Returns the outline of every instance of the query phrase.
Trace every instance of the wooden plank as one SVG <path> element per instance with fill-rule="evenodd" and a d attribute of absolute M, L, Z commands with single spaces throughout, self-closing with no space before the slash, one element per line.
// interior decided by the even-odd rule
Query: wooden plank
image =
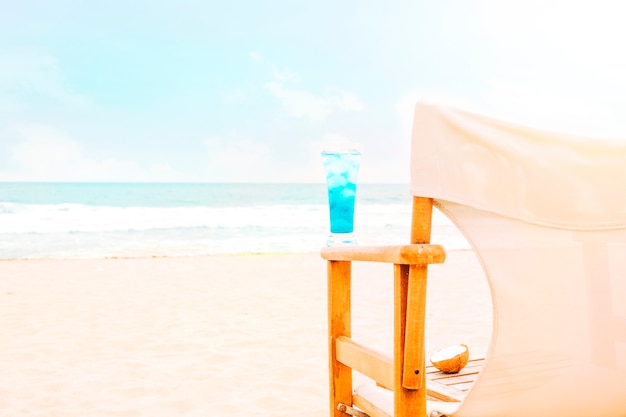
<path fill-rule="evenodd" d="M 402 384 L 404 388 L 417 390 L 424 386 L 425 378 L 425 354 L 424 347 L 425 327 L 426 305 L 426 281 L 427 271 L 425 266 L 410 265 L 409 270 L 407 311 L 406 314 L 406 343 L 404 353 L 404 363 Z"/>
<path fill-rule="evenodd" d="M 426 389 L 413 390 L 402 387 L 404 367 L 406 338 L 406 319 L 408 295 L 409 266 L 396 264 L 394 267 L 394 415 L 397 417 L 420 416 L 426 415 Z M 423 378 L 425 378 L 425 372 L 421 372 Z"/>
<path fill-rule="evenodd" d="M 444 374 L 435 376 L 434 377 L 428 376 L 428 380 L 438 381 L 447 385 L 459 384 L 461 383 L 474 381 L 477 377 L 478 373 L 472 373 L 474 374 L 454 375 L 448 375 Z"/>
<path fill-rule="evenodd" d="M 420 265 L 443 263 L 445 260 L 445 251 L 443 247 L 439 245 L 419 244 L 413 244 L 409 245 L 383 246 L 362 246 L 358 245 L 348 246 L 325 247 L 321 249 L 321 257 L 327 260 L 342 261 L 367 261 L 409 265 L 409 264 Z"/>
<path fill-rule="evenodd" d="M 389 356 L 359 344 L 347 337 L 343 336 L 336 339 L 336 354 L 337 360 L 353 369 L 374 380 L 381 386 L 388 389 L 392 389 L 394 381 L 393 370 L 393 359 Z"/>
<path fill-rule="evenodd" d="M 352 397 L 352 370 L 347 366 L 341 363 L 337 359 L 336 345 L 335 340 L 341 336 L 351 337 L 351 262 L 329 261 L 328 266 L 328 309 L 329 331 L 329 374 L 330 404 L 331 416 L 344 417 L 342 413 L 336 407 L 338 403 L 350 404 Z"/>
<path fill-rule="evenodd" d="M 402 386 L 408 389 L 418 390 L 425 386 L 425 362 L 424 341 L 426 306 L 426 293 L 427 265 L 411 265 L 409 271 L 405 333 L 406 343 L 404 353 Z M 428 198 L 413 197 L 411 244 L 430 244 L 433 199 Z"/>
<path fill-rule="evenodd" d="M 354 405 L 360 409 L 364 410 L 370 417 L 393 417 L 383 411 L 375 405 L 369 401 L 362 397 L 357 395 L 354 395 L 352 400 Z"/>
<path fill-rule="evenodd" d="M 467 392 L 473 386 L 474 382 L 475 381 L 469 381 L 463 383 L 451 385 L 450 386 L 455 388 L 459 390 Z"/>
<path fill-rule="evenodd" d="M 427 367 L 427 377 L 428 395 L 432 400 L 452 401 L 454 397 L 461 401 L 464 398 L 478 376 L 484 364 L 485 360 L 481 358 L 479 359 L 471 359 L 466 367 L 458 373 L 454 374 L 447 374 L 438 370 L 433 366 Z M 447 400 L 445 397 L 449 397 Z"/>
<path fill-rule="evenodd" d="M 428 380 L 427 385 L 427 395 L 432 398 L 442 401 L 453 402 L 461 402 L 464 398 L 466 394 L 463 390 L 460 390 L 455 387 L 449 386 L 432 380 Z"/>
<path fill-rule="evenodd" d="M 444 373 L 440 371 L 432 365 L 427 366 L 426 368 L 427 378 L 435 378 L 439 377 L 444 378 L 448 378 L 453 376 L 470 375 L 478 373 L 482 369 L 485 360 L 481 358 L 482 359 L 470 359 L 465 367 L 459 372 L 454 374 L 450 374 Z"/>
<path fill-rule="evenodd" d="M 474 375 L 480 372 L 482 368 L 480 367 L 475 367 L 467 368 L 467 367 L 457 373 L 444 373 L 440 371 L 436 370 L 435 372 L 431 372 L 427 371 L 427 377 L 432 378 L 442 378 L 459 377 L 469 375 Z"/>

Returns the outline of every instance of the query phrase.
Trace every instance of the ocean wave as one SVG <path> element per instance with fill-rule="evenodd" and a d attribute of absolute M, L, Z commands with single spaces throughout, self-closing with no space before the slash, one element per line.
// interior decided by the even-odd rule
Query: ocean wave
<path fill-rule="evenodd" d="M 266 228 L 298 228 L 304 225 L 325 227 L 328 223 L 328 209 L 326 205 L 283 205 L 236 207 L 124 207 L 92 206 L 77 204 L 28 204 L 0 203 L 0 232 L 16 234 L 27 233 L 92 232 L 123 231 L 142 231 L 155 229 L 194 228 L 239 228 L 255 226 Z M 389 223 L 406 224 L 410 217 L 409 209 L 402 205 L 367 205 L 357 204 L 355 221 L 364 224 Z"/>
<path fill-rule="evenodd" d="M 317 251 L 325 242 L 330 228 L 327 204 L 294 204 L 221 207 L 191 206 L 185 207 L 120 207 L 73 204 L 24 204 L 0 202 L 0 259 L 33 258 L 70 258 L 77 257 L 201 255 L 223 253 L 247 253 L 304 252 Z M 411 212 L 409 204 L 357 204 L 355 212 L 355 232 L 361 244 L 402 244 L 408 241 Z M 448 220 L 439 211 L 433 214 L 433 243 L 445 243 L 449 249 L 467 248 L 467 244 Z"/>

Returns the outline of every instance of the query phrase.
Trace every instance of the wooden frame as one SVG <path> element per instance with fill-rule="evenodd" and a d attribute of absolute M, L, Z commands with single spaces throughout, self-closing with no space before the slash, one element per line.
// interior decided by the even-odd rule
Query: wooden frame
<path fill-rule="evenodd" d="M 426 416 L 426 374 L 424 346 L 424 331 L 427 276 L 427 264 L 444 263 L 445 251 L 441 246 L 429 244 L 431 227 L 433 202 L 431 198 L 413 197 L 411 244 L 403 246 L 367 247 L 357 246 L 329 247 L 322 249 L 321 256 L 328 261 L 328 292 L 330 401 L 331 416 L 340 417 L 348 409 L 355 405 L 374 417 L 386 415 L 363 399 L 353 395 L 352 368 L 373 379 L 380 385 L 394 390 L 394 416 Z M 394 352 L 393 359 L 351 341 L 351 261 L 366 261 L 394 263 Z"/>

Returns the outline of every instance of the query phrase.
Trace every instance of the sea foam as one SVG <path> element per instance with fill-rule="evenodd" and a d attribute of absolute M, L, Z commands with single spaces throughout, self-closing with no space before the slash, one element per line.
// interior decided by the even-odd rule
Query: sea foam
<path fill-rule="evenodd" d="M 203 192 L 229 190 L 230 194 L 218 194 L 209 201 L 206 196 L 197 198 L 199 187 L 189 187 L 189 194 L 182 194 L 180 187 L 148 185 L 135 187 L 132 201 L 116 198 L 114 185 L 106 185 L 111 197 L 94 202 L 71 193 L 71 185 L 64 184 L 64 190 L 73 197 L 64 200 L 44 186 L 38 183 L 39 189 L 48 190 L 52 198 L 24 198 L 4 196 L 7 201 L 0 201 L 0 259 L 171 256 L 204 255 L 215 254 L 317 252 L 325 244 L 329 231 L 329 213 L 323 187 L 316 185 L 257 185 L 252 199 L 244 186 L 214 187 L 203 185 Z M 357 201 L 355 209 L 355 234 L 359 243 L 365 245 L 408 243 L 411 211 L 410 199 L 401 187 L 379 186 L 360 186 L 357 190 Z M 447 249 L 462 249 L 470 247 L 446 217 L 434 210 L 432 242 L 444 244 Z M 98 186 L 82 184 L 75 189 L 96 195 Z M 149 199 L 136 197 L 146 189 L 150 190 Z M 120 195 L 127 195 L 128 185 L 120 186 Z M 169 192 L 175 189 L 177 193 L 175 205 Z"/>

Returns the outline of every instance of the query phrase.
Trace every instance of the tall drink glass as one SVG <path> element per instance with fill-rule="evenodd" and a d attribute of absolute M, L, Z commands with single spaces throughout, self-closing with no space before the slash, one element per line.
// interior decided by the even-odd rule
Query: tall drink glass
<path fill-rule="evenodd" d="M 361 153 L 359 145 L 340 145 L 325 148 L 322 153 L 328 191 L 328 197 L 330 220 L 330 234 L 327 242 L 327 246 L 357 244 L 354 234 L 354 214 L 357 180 L 360 163 Z"/>

